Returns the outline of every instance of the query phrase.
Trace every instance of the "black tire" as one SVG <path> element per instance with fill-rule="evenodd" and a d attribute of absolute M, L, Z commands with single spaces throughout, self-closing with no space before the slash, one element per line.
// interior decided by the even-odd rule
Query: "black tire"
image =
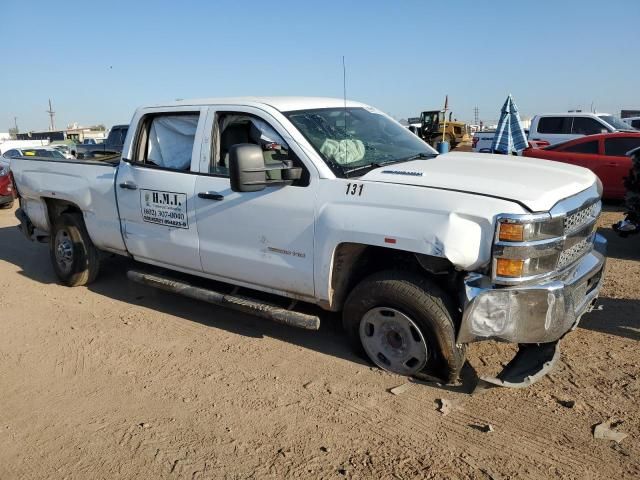
<path fill-rule="evenodd" d="M 428 354 L 426 364 L 417 374 L 411 374 L 419 376 L 424 374 L 437 377 L 451 383 L 457 381 L 460 370 L 465 360 L 465 350 L 463 346 L 457 346 L 455 339 L 455 328 L 453 319 L 456 311 L 446 294 L 436 285 L 428 279 L 415 273 L 391 270 L 377 273 L 366 278 L 352 290 L 345 303 L 343 314 L 343 325 L 350 341 L 356 352 L 378 365 L 374 359 L 368 356 L 360 338 L 360 325 L 367 312 L 384 307 L 396 310 L 409 317 L 418 328 L 427 345 Z"/>
<path fill-rule="evenodd" d="M 11 209 L 13 207 L 14 203 L 14 201 L 11 201 L 11 202 L 0 205 L 0 209 Z"/>
<path fill-rule="evenodd" d="M 81 215 L 76 213 L 67 213 L 59 216 L 54 222 L 49 243 L 50 247 L 50 257 L 55 273 L 63 284 L 72 287 L 86 285 L 94 281 L 99 272 L 100 260 L 99 252 L 90 239 Z"/>

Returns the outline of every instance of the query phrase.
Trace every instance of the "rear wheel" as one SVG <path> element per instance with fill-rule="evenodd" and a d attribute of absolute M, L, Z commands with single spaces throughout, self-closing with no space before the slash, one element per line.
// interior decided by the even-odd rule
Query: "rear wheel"
<path fill-rule="evenodd" d="M 397 271 L 384 271 L 368 277 L 355 287 L 347 299 L 343 313 L 343 324 L 350 340 L 358 352 L 363 354 L 380 368 L 402 375 L 411 376 L 424 373 L 455 382 L 464 361 L 464 349 L 455 345 L 455 330 L 453 320 L 453 311 L 445 294 L 434 284 L 425 278 L 413 273 Z"/>
<path fill-rule="evenodd" d="M 5 203 L 1 205 L 0 204 L 0 209 L 11 209 L 13 207 L 14 203 L 14 201 L 10 201 L 12 202 Z"/>
<path fill-rule="evenodd" d="M 99 269 L 99 252 L 92 242 L 88 234 L 81 214 L 63 214 L 55 220 L 51 233 L 50 242 L 50 256 L 56 274 L 61 282 L 69 286 L 79 286 L 91 283 L 97 276 Z"/>

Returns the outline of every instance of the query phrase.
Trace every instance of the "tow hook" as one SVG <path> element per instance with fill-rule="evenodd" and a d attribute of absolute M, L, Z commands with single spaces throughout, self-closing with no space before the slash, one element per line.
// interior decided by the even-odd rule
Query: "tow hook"
<path fill-rule="evenodd" d="M 482 390 L 495 387 L 526 388 L 539 380 L 543 377 L 553 368 L 560 357 L 560 352 L 558 347 L 559 341 L 537 344 L 520 344 L 518 351 L 514 357 L 496 377 L 480 377 L 479 381 L 474 391 L 476 393 Z"/>

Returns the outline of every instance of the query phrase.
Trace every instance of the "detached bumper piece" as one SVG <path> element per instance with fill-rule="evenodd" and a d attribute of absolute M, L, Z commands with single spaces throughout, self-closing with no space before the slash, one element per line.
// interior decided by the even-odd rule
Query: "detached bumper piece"
<path fill-rule="evenodd" d="M 558 341 L 570 331 L 576 328 L 582 315 L 589 311 L 597 298 L 603 282 L 603 272 L 605 263 L 606 239 L 596 234 L 593 250 L 581 258 L 576 264 L 543 283 L 522 285 L 514 287 L 495 288 L 488 277 L 480 275 L 470 275 L 465 282 L 466 294 L 466 305 L 457 341 L 460 344 L 492 339 L 519 344 L 519 351 L 500 374 L 495 378 L 482 378 L 479 387 L 489 385 L 522 388 L 533 384 L 551 370 L 559 357 Z"/>
<path fill-rule="evenodd" d="M 475 390 L 489 388 L 494 386 L 516 388 L 526 388 L 539 380 L 552 370 L 560 356 L 559 341 L 541 344 L 521 344 L 518 351 L 514 357 L 504 368 L 497 377 L 481 377 Z"/>

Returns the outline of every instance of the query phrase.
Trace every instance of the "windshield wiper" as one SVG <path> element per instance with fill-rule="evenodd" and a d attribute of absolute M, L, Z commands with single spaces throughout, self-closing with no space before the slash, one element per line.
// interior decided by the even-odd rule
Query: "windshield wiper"
<path fill-rule="evenodd" d="M 365 165 L 351 168 L 351 169 L 343 169 L 343 172 L 347 178 L 350 173 L 365 170 L 371 169 L 378 168 L 388 165 L 398 163 L 398 160 L 392 160 L 394 161 L 380 162 L 375 162 Z"/>
<path fill-rule="evenodd" d="M 422 152 L 417 154 L 410 156 L 406 158 L 398 159 L 393 160 L 384 162 L 374 162 L 366 165 L 350 168 L 352 169 L 345 169 L 343 166 L 343 174 L 348 178 L 350 173 L 365 170 L 376 168 L 379 168 L 384 166 L 406 162 L 418 159 L 423 159 L 434 158 L 439 154 L 434 154 Z"/>
<path fill-rule="evenodd" d="M 420 153 L 410 156 L 401 160 L 399 160 L 403 162 L 410 161 L 420 159 L 427 159 L 436 157 L 439 154 L 435 153 L 436 154 L 421 152 Z"/>

